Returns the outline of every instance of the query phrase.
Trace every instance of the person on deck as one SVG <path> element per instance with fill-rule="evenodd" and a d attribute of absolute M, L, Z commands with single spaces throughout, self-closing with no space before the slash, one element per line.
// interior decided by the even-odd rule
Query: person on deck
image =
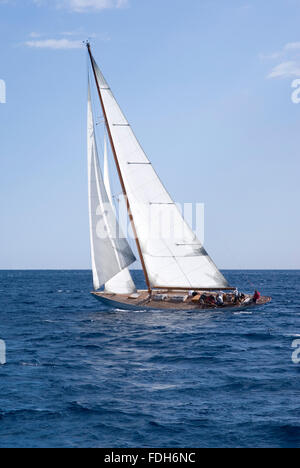
<path fill-rule="evenodd" d="M 224 304 L 224 300 L 222 292 L 221 294 L 220 292 L 217 296 L 217 300 L 216 298 L 217 304 L 219 306 L 223 306 Z"/>
<path fill-rule="evenodd" d="M 205 305 L 205 304 L 207 301 L 207 296 L 206 294 L 202 294 L 202 296 L 201 296 L 199 301 L 201 305 Z"/>
<path fill-rule="evenodd" d="M 207 299 L 207 304 L 212 306 L 216 306 L 216 299 L 214 295 L 210 295 Z"/>
<path fill-rule="evenodd" d="M 261 296 L 261 295 L 256 289 L 253 297 L 253 302 L 256 303 L 257 303 Z"/>
<path fill-rule="evenodd" d="M 238 289 L 235 289 L 234 294 L 234 303 L 237 304 L 239 300 L 239 293 Z"/>

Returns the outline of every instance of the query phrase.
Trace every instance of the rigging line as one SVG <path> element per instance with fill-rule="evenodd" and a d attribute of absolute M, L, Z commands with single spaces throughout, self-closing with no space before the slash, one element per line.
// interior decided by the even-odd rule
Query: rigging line
<path fill-rule="evenodd" d="M 144 273 L 148 287 L 150 295 L 152 294 L 151 286 L 143 255 L 137 234 L 135 225 L 130 206 L 126 191 L 126 188 L 124 193 L 127 205 L 129 208 L 128 214 L 133 230 L 134 237 L 136 242 Z M 93 63 L 93 59 L 91 51 L 90 44 L 86 43 L 91 61 L 97 87 L 102 107 L 103 107 L 103 100 L 101 92 L 101 88 L 98 82 L 95 71 Z M 176 258 L 174 258 L 176 264 L 179 270 L 186 279 L 189 284 L 191 285 L 190 281 L 183 269 Z M 154 168 L 153 169 L 155 174 L 165 189 L 167 194 L 172 202 L 172 198 L 169 192 L 165 187 L 160 177 Z M 129 125 L 134 136 L 145 155 L 144 150 L 132 127 Z M 112 143 L 112 137 L 107 118 L 105 119 L 106 123 L 107 131 L 109 134 Z M 163 241 L 164 244 L 168 251 L 172 254 L 172 252 L 167 243 Z M 115 159 L 117 159 L 117 155 L 116 156 L 114 144 L 112 144 L 112 148 L 115 155 Z M 120 179 L 121 185 L 124 185 L 122 174 Z M 117 167 L 119 173 L 119 164 L 117 160 Z M 181 215 L 177 205 L 173 202 L 177 209 Z M 152 165 L 152 164 L 149 160 L 149 164 Z M 185 224 L 187 222 L 184 220 Z"/>
<path fill-rule="evenodd" d="M 121 170 L 114 143 L 106 111 L 104 104 L 103 98 L 97 76 L 96 72 L 95 63 L 91 52 L 91 48 L 89 43 L 87 43 L 88 53 L 90 58 L 98 93 L 104 116 L 107 130 L 117 169 L 120 181 L 126 200 L 127 207 L 128 213 L 135 239 L 141 261 L 150 297 L 152 293 L 152 289 L 150 280 L 146 266 L 140 242 L 138 237 L 134 219 L 132 214 L 131 207 L 129 200 L 127 196 L 126 188 Z"/>
<path fill-rule="evenodd" d="M 90 71 L 88 59 L 88 55 L 87 57 L 88 71 L 88 77 L 90 85 L 91 99 L 91 104 L 93 117 L 94 123 L 94 134 L 99 154 L 99 149 L 100 147 L 101 159 L 102 161 L 104 158 L 103 144 L 99 144 L 99 136 L 97 131 L 95 130 L 100 127 L 101 129 L 101 122 L 98 124 L 95 117 L 97 114 L 94 102 L 95 102 L 95 99 L 92 99 L 92 95 L 94 90 L 92 84 L 91 76 Z M 102 116 L 103 122 L 102 121 L 104 127 L 105 125 L 104 116 L 103 118 Z M 101 163 L 100 166 L 101 168 Z"/>
<path fill-rule="evenodd" d="M 96 126 L 100 126 L 100 125 L 104 124 L 104 118 L 100 117 L 98 123 L 96 120 Z"/>
<path fill-rule="evenodd" d="M 252 288 L 256 289 L 258 284 L 260 286 L 262 287 L 262 283 L 258 282 L 257 283 L 256 285 L 250 281 L 250 277 L 249 277 L 248 273 L 245 272 L 245 277 L 246 281 L 250 284 Z"/>
<path fill-rule="evenodd" d="M 103 144 L 99 145 L 98 136 L 96 130 L 96 123 L 94 117 L 93 117 L 94 123 L 93 130 L 95 141 L 95 145 L 96 145 L 95 149 L 94 160 L 95 166 L 97 165 L 96 162 L 97 161 L 101 169 L 99 158 L 99 147 L 100 147 L 102 155 L 102 162 L 104 159 L 104 153 Z M 99 174 L 97 172 L 97 188 L 98 196 L 97 200 L 99 201 L 100 197 L 100 193 L 99 182 L 98 178 Z M 91 103 L 93 116 L 96 116 L 95 115 L 95 107 L 93 103 L 92 96 L 91 97 Z M 117 248 L 113 239 L 111 239 L 111 243 L 114 251 L 118 252 Z M 116 255 L 117 262 L 119 266 L 120 270 L 121 268 L 121 264 L 118 255 Z M 108 231 L 109 231 L 109 225 L 108 227 L 107 222 L 106 220 L 105 224 Z M 103 126 L 104 132 L 105 135 L 105 125 L 104 125 Z M 90 85 L 91 93 L 92 95 L 92 90 Z M 103 125 L 104 124 L 104 117 L 103 118 Z M 89 80 L 90 78 L 90 73 L 89 75 Z"/>
<path fill-rule="evenodd" d="M 106 149 L 107 153 L 106 154 L 108 167 L 109 177 L 109 181 L 111 192 L 112 197 L 114 204 L 114 206 L 115 210 L 120 201 L 119 199 L 123 193 L 122 192 L 115 194 L 119 188 L 120 187 L 116 187 L 117 182 L 115 181 L 115 177 L 112 177 L 111 166 L 111 155 L 109 149 L 109 137 L 107 133 L 105 122 L 105 118 L 103 116 L 103 129 L 104 137 L 106 145 Z M 117 218 L 119 222 L 119 217 L 118 214 Z M 116 212 L 117 213 L 117 209 Z"/>
<path fill-rule="evenodd" d="M 137 244 L 138 250 L 140 257 L 146 280 L 148 287 L 150 295 L 151 293 L 151 286 L 143 255 L 137 234 L 134 221 L 131 210 L 124 183 L 123 178 L 121 174 L 119 165 L 109 126 L 108 121 L 106 115 L 104 115 L 106 125 L 110 140 L 112 144 L 112 149 L 115 154 L 115 158 L 120 180 L 122 187 L 124 184 L 124 190 L 123 190 L 127 203 L 129 217 L 132 225 L 133 229 L 134 236 Z M 104 110 L 103 100 L 101 92 L 101 88 L 98 82 L 96 74 L 94 67 L 93 59 L 89 43 L 87 43 L 87 46 L 93 70 L 97 88 L 104 114 L 106 114 Z M 181 266 L 176 258 L 174 258 L 176 264 L 179 270 L 186 279 L 189 284 L 192 284 Z M 154 171 L 164 188 L 164 186 L 161 179 L 158 175 L 154 168 L 153 169 Z M 132 128 L 133 134 L 141 148 L 142 147 Z M 163 242 L 168 251 L 172 254 L 170 249 L 166 242 Z M 165 189 L 170 199 L 172 199 L 168 191 Z M 150 160 L 148 164 L 151 164 Z M 178 212 L 179 210 L 177 206 Z"/>

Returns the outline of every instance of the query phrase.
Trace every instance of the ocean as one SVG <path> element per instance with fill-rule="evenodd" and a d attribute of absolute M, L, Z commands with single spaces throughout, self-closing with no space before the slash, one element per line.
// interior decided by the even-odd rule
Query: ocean
<path fill-rule="evenodd" d="M 251 293 L 256 285 L 263 294 L 273 296 L 271 305 L 242 312 L 225 311 L 193 312 L 125 311 L 107 308 L 99 303 L 89 294 L 92 287 L 91 273 L 87 271 L 0 271 L 0 339 L 6 342 L 6 365 L 0 366 L 0 447 L 109 447 L 113 448 L 150 447 L 170 448 L 229 447 L 300 447 L 300 365 L 296 359 L 300 341 L 300 271 L 225 271 L 230 283 Z M 143 287 L 142 273 L 138 271 L 133 273 L 139 287 Z"/>

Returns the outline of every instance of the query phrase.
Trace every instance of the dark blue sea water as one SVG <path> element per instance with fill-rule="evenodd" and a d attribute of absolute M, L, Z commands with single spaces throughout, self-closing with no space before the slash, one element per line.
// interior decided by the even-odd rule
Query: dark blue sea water
<path fill-rule="evenodd" d="M 41 272 L 1 271 L 0 276 L 0 338 L 7 342 L 7 364 L 0 367 L 0 447 L 284 447 L 300 447 L 300 365 L 292 362 L 292 342 L 300 337 L 300 271 L 225 272 L 230 282 L 248 291 L 253 289 L 252 284 L 258 285 L 262 292 L 273 297 L 273 304 L 247 313 L 219 312 L 135 312 L 107 309 L 90 296 L 91 274 L 85 271 L 45 271 Z M 141 273 L 136 271 L 135 278 L 143 286 Z"/>

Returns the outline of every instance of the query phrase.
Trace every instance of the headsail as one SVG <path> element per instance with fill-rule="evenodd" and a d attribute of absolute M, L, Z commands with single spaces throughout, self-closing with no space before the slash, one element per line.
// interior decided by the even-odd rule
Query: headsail
<path fill-rule="evenodd" d="M 105 291 L 108 292 L 118 294 L 132 294 L 136 292 L 136 288 L 128 268 L 126 268 L 105 284 Z M 114 206 L 111 188 L 109 171 L 107 141 L 105 137 L 104 142 L 104 168 L 103 175 L 105 187 L 108 197 L 110 204 L 114 209 Z"/>
<path fill-rule="evenodd" d="M 109 171 L 108 151 L 107 140 L 105 135 L 104 140 L 104 157 L 103 174 L 104 182 L 107 194 L 112 207 L 114 207 L 112 192 L 111 187 Z"/>
<path fill-rule="evenodd" d="M 106 81 L 91 55 L 93 66 L 98 82 L 109 129 L 113 142 L 128 198 L 146 268 L 152 287 L 193 288 L 226 288 L 228 283 L 211 259 L 191 229 L 184 220 L 179 210 L 164 187 L 139 143 L 113 95 Z M 172 232 L 169 237 L 162 235 L 162 220 L 172 220 Z"/>
<path fill-rule="evenodd" d="M 110 203 L 105 187 L 99 164 L 91 99 L 90 86 L 89 84 L 88 107 L 88 166 L 89 188 L 89 205 L 90 227 L 92 263 L 94 286 L 95 290 L 97 290 L 108 281 L 115 277 L 119 273 L 131 264 L 135 262 L 135 257 L 129 245 L 124 236 L 120 235 L 120 231 L 113 208 Z"/>

